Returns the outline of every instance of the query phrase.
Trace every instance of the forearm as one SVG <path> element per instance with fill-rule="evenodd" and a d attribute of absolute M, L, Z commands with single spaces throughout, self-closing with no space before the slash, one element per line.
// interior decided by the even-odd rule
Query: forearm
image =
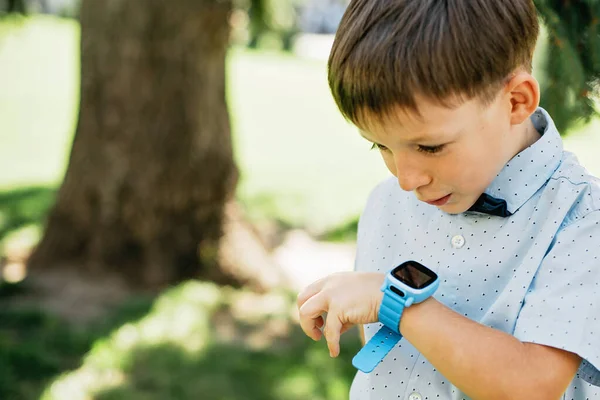
<path fill-rule="evenodd" d="M 512 399 L 516 398 L 533 400 L 538 399 L 549 400 L 560 397 L 560 388 L 547 371 L 549 366 L 536 356 L 535 350 L 508 334 L 477 323 L 453 311 L 434 299 L 430 299 L 425 302 L 406 309 L 401 320 L 401 331 L 406 339 L 410 342 L 431 362 L 434 367 L 452 383 L 472 398 L 478 400 Z"/>

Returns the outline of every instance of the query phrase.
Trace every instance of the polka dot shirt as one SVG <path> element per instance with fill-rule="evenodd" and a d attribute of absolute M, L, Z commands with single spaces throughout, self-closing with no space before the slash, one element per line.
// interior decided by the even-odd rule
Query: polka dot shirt
<path fill-rule="evenodd" d="M 542 344 L 576 353 L 583 358 L 579 371 L 564 395 L 564 399 L 583 400 L 600 398 L 600 180 L 590 175 L 578 162 L 574 155 L 563 150 L 562 141 L 549 115 L 541 108 L 531 117 L 542 138 L 509 161 L 485 193 L 506 202 L 509 216 L 501 217 L 474 211 L 451 215 L 416 199 L 413 193 L 402 191 L 394 178 L 381 183 L 372 193 L 360 220 L 357 242 L 356 271 L 386 271 L 408 259 L 421 262 L 440 275 L 441 283 L 435 298 L 457 312 L 484 325 L 512 334 L 521 341 Z M 432 399 L 469 399 L 466 395 L 445 378 L 404 338 L 394 348 L 371 374 L 357 372 L 350 393 L 350 400 L 393 399 L 423 400 Z M 366 340 L 370 339 L 382 325 L 378 323 L 364 326 Z"/>

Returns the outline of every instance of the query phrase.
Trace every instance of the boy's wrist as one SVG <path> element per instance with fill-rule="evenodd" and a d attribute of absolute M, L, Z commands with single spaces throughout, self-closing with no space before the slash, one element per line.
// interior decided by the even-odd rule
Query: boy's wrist
<path fill-rule="evenodd" d="M 381 290 L 384 294 L 378 308 L 378 320 L 386 326 L 394 331 L 398 334 L 401 334 L 401 322 L 404 318 L 404 314 L 408 312 L 412 314 L 416 311 L 426 311 L 426 307 L 420 307 L 421 304 L 427 303 L 439 287 L 440 280 L 437 274 L 419 262 L 409 260 L 402 263 L 385 274 Z"/>
<path fill-rule="evenodd" d="M 436 308 L 441 305 L 435 298 L 431 297 L 424 301 L 406 308 L 405 309 L 400 320 L 400 326 L 399 328 L 404 337 L 407 335 L 404 333 L 409 331 L 411 326 L 414 326 L 417 321 L 423 318 L 427 318 L 427 315 L 435 311 Z"/>

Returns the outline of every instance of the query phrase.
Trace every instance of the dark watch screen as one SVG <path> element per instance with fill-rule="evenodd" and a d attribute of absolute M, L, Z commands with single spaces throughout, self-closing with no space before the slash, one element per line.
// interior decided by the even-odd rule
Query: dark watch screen
<path fill-rule="evenodd" d="M 408 261 L 395 268 L 392 272 L 393 276 L 410 287 L 416 289 L 421 289 L 427 287 L 437 279 L 437 275 L 432 271 L 416 261 Z"/>

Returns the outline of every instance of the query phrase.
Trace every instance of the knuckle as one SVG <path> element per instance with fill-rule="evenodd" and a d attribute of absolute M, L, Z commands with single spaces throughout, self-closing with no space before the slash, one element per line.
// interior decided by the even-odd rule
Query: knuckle
<path fill-rule="evenodd" d="M 302 300 L 304 291 L 301 292 L 300 291 L 296 297 L 296 303 L 299 308 L 302 304 Z"/>
<path fill-rule="evenodd" d="M 303 318 L 307 315 L 306 308 L 307 307 L 302 306 L 300 308 L 299 306 L 298 312 L 301 318 Z"/>

